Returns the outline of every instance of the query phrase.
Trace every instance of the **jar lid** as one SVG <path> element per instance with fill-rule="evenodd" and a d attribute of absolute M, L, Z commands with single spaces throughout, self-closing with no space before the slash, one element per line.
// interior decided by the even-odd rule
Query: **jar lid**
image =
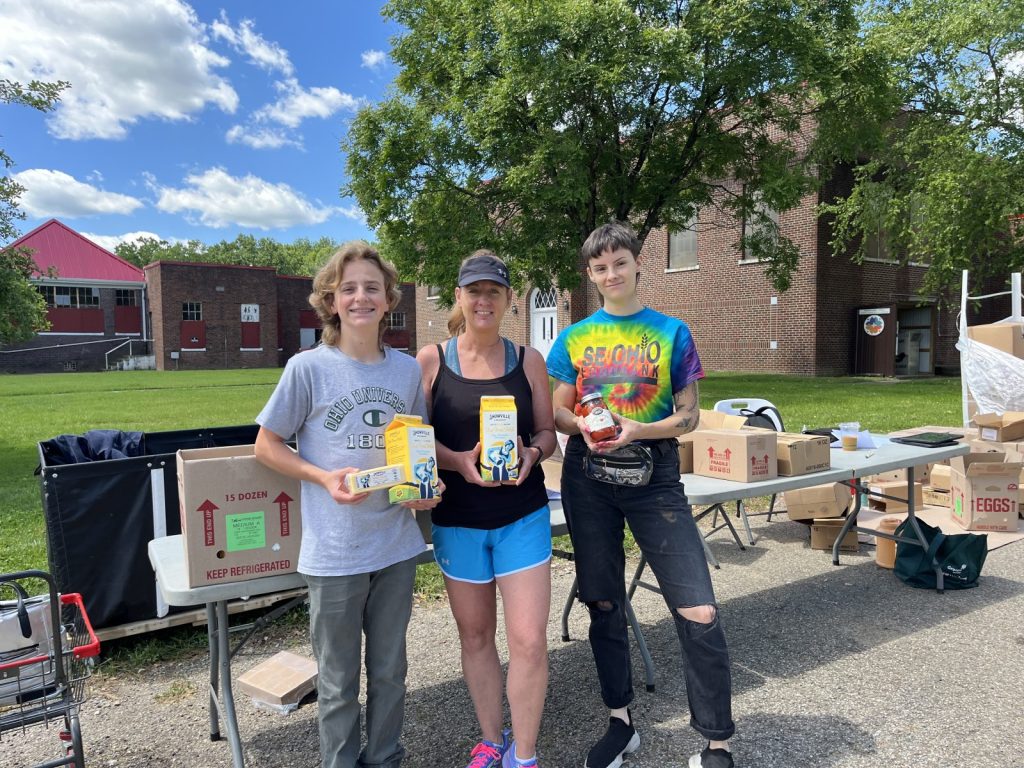
<path fill-rule="evenodd" d="M 581 398 L 580 403 L 583 404 L 596 399 L 601 399 L 602 397 L 601 392 L 593 392 L 586 395 Z"/>

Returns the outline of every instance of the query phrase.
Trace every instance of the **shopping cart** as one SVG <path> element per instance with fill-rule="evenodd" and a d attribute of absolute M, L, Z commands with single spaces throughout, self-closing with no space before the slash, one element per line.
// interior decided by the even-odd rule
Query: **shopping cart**
<path fill-rule="evenodd" d="M 85 696 L 85 683 L 91 671 L 92 660 L 99 652 L 99 643 L 93 631 L 79 594 L 58 594 L 54 580 L 49 574 L 41 571 L 25 571 L 0 576 L 0 742 L 4 734 L 39 724 L 58 727 L 62 758 L 39 764 L 36 768 L 54 768 L 61 766 L 85 767 L 79 716 L 79 710 Z M 41 578 L 48 586 L 48 594 L 29 597 L 23 581 Z"/>

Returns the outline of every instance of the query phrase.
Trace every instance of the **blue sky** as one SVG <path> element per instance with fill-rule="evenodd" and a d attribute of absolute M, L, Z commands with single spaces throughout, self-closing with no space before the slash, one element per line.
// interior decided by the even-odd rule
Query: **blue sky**
<path fill-rule="evenodd" d="M 219 0 L 0 0 L 0 77 L 24 83 L 33 78 L 72 82 L 56 111 L 45 115 L 21 106 L 0 105 L 0 144 L 16 163 L 9 171 L 26 190 L 19 203 L 28 218 L 19 225 L 23 233 L 54 217 L 109 248 L 140 233 L 169 240 L 197 239 L 209 244 L 245 233 L 290 242 L 300 237 L 334 239 L 373 238 L 355 201 L 340 197 L 345 162 L 339 144 L 359 106 L 382 99 L 397 71 L 387 54 L 397 27 L 381 17 L 379 0 Z"/>

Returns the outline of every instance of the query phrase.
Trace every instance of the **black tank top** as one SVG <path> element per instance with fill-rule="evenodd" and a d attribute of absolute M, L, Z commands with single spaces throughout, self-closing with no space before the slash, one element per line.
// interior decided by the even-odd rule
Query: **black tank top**
<path fill-rule="evenodd" d="M 519 348 L 519 360 L 510 372 L 498 378 L 485 380 L 467 379 L 455 373 L 447 366 L 443 349 L 438 345 L 439 369 L 432 388 L 432 408 L 431 421 L 437 440 L 454 451 L 470 451 L 479 441 L 479 405 L 481 396 L 512 395 L 516 399 L 518 430 L 524 445 L 530 444 L 534 428 L 532 391 L 523 366 L 523 347 Z M 535 464 L 522 486 L 505 485 L 487 488 L 467 483 L 459 473 L 451 470 L 439 470 L 446 487 L 441 501 L 432 512 L 432 520 L 435 525 L 450 527 L 455 526 L 491 530 L 514 522 L 548 504 L 542 468 Z"/>

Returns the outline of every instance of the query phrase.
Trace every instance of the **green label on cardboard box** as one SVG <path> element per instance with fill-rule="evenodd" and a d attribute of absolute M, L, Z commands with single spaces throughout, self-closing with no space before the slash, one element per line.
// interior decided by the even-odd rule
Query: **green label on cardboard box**
<path fill-rule="evenodd" d="M 263 548 L 266 544 L 265 515 L 263 511 L 255 511 L 225 516 L 226 538 L 226 549 L 230 552 Z"/>
<path fill-rule="evenodd" d="M 958 497 L 954 503 L 954 515 L 957 517 L 963 517 L 963 497 Z"/>

